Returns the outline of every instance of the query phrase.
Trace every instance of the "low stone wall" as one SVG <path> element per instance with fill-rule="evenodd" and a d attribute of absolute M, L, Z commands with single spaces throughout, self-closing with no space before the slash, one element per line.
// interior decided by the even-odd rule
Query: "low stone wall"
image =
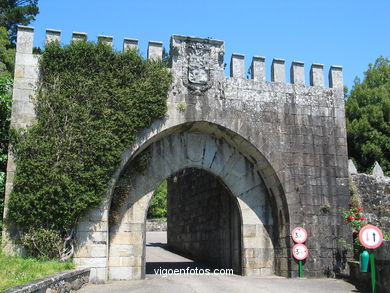
<path fill-rule="evenodd" d="M 146 231 L 149 232 L 167 231 L 167 221 L 165 220 L 158 220 L 148 219 L 146 222 Z"/>
<path fill-rule="evenodd" d="M 381 227 L 385 232 L 390 232 L 390 177 L 386 177 L 382 176 L 381 177 L 359 173 L 360 174 L 352 174 L 352 183 L 356 188 L 356 190 L 362 202 L 365 216 L 366 216 L 369 223 Z"/>
<path fill-rule="evenodd" d="M 384 241 L 382 245 L 377 249 L 375 251 L 375 256 L 377 275 L 378 289 L 378 293 L 390 293 L 390 241 Z"/>
<path fill-rule="evenodd" d="M 377 277 L 377 293 L 390 293 L 390 241 L 384 241 L 382 245 L 377 249 L 375 251 L 376 275 Z M 361 290 L 370 291 L 371 285 L 370 272 L 364 273 L 359 271 L 359 261 L 353 261 L 348 263 L 350 268 L 350 278 L 351 282 Z"/>
<path fill-rule="evenodd" d="M 17 286 L 2 292 L 5 293 L 30 293 L 34 292 L 39 293 L 65 293 L 72 292 L 78 290 L 82 287 L 89 282 L 90 268 L 85 268 L 83 269 L 79 269 L 66 271 L 58 274 L 54 275 L 35 281 L 25 284 Z"/>

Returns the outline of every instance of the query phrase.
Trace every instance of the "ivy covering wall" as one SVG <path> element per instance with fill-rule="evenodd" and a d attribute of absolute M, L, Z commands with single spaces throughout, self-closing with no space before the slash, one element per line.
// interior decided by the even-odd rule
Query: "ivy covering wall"
<path fill-rule="evenodd" d="M 36 122 L 26 130 L 12 130 L 12 143 L 17 166 L 13 192 L 10 197 L 8 219 L 17 224 L 26 231 L 45 229 L 59 231 L 63 236 L 73 228 L 79 218 L 102 201 L 108 189 L 108 184 L 125 148 L 133 144 L 140 129 L 147 127 L 155 120 L 164 117 L 166 112 L 166 99 L 171 77 L 164 63 L 145 60 L 134 51 L 116 52 L 109 46 L 101 43 L 76 42 L 63 47 L 54 42 L 47 46 L 40 60 L 41 77 L 39 81 L 35 103 L 36 115 Z"/>

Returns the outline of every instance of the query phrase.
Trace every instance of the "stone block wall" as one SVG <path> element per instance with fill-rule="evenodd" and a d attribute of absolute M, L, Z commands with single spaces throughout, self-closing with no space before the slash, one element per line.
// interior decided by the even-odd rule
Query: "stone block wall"
<path fill-rule="evenodd" d="M 150 232 L 167 231 L 167 221 L 165 220 L 147 219 L 146 224 L 146 232 Z"/>
<path fill-rule="evenodd" d="M 390 177 L 369 175 L 360 173 L 360 174 L 351 174 L 351 181 L 360 199 L 361 199 L 364 213 L 369 223 L 378 226 L 386 232 L 390 232 Z"/>
<path fill-rule="evenodd" d="M 222 184 L 218 178 L 203 170 L 194 168 L 188 168 L 173 174 L 168 180 L 168 245 L 171 249 L 180 253 L 192 259 L 210 264 L 218 268 L 234 268 L 235 273 L 241 274 L 241 235 L 240 231 L 241 225 L 237 204 L 230 193 Z"/>

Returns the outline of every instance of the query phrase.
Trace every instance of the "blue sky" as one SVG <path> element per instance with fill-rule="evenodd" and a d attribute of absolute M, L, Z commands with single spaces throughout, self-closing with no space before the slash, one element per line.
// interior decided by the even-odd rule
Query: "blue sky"
<path fill-rule="evenodd" d="M 369 63 L 373 63 L 378 56 L 390 57 L 390 0 L 318 0 L 228 1 L 198 0 L 194 1 L 176 0 L 159 1 L 155 0 L 114 0 L 110 1 L 70 0 L 63 1 L 39 0 L 40 13 L 31 25 L 35 27 L 35 46 L 43 46 L 46 28 L 58 29 L 62 31 L 62 42 L 69 43 L 72 31 L 87 32 L 89 40 L 96 40 L 96 36 L 100 34 L 114 36 L 114 47 L 120 50 L 124 37 L 139 39 L 140 54 L 146 56 L 148 40 L 162 41 L 167 49 L 171 34 L 178 34 L 202 37 L 209 37 L 225 41 L 225 62 L 229 64 L 232 53 L 245 54 L 246 68 L 249 68 L 252 56 L 266 56 L 267 72 L 267 80 L 270 80 L 270 68 L 273 57 L 286 59 L 286 72 L 288 73 L 292 60 L 305 61 L 306 77 L 312 63 L 321 63 L 325 65 L 325 73 L 326 87 L 328 70 L 331 65 L 340 65 L 344 67 L 344 83 L 351 89 L 355 76 L 362 77 Z"/>

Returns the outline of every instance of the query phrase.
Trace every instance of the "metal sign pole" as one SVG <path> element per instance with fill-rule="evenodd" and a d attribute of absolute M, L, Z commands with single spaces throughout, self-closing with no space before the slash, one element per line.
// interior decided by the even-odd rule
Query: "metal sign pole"
<path fill-rule="evenodd" d="M 302 268 L 302 260 L 299 260 L 299 277 L 302 278 L 303 277 Z"/>
<path fill-rule="evenodd" d="M 371 250 L 370 253 L 371 272 L 372 292 L 373 293 L 377 292 L 376 291 L 376 280 L 375 265 L 374 250 Z"/>

